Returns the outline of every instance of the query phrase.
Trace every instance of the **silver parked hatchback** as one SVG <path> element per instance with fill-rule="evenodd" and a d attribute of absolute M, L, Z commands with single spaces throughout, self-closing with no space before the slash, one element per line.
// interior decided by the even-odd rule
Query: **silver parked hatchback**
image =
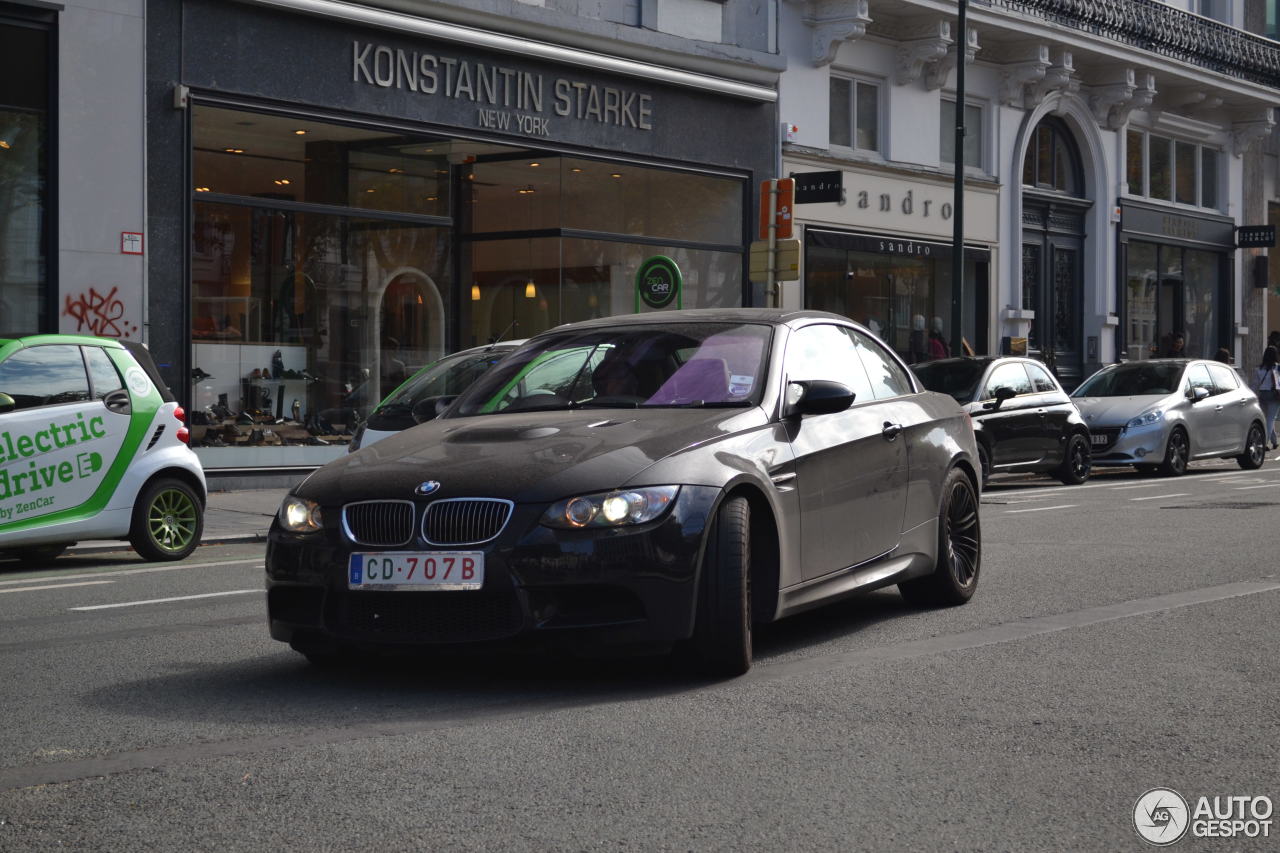
<path fill-rule="evenodd" d="M 1094 466 L 1132 465 L 1140 470 L 1156 471 L 1172 476 L 1183 474 L 1190 460 L 1209 458 L 1235 458 L 1243 469 L 1256 469 L 1265 462 L 1266 446 L 1262 412 L 1256 396 L 1228 365 L 1209 360 L 1159 359 L 1118 364 L 1104 368 L 1091 376 L 1073 392 L 1073 399 L 1091 430 Z"/>

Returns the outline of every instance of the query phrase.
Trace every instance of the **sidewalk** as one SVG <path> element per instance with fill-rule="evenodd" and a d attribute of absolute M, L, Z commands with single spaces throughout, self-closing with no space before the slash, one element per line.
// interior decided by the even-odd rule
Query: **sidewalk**
<path fill-rule="evenodd" d="M 288 490 L 284 488 L 209 492 L 201 545 L 230 542 L 264 542 L 273 517 Z M 81 542 L 69 549 L 69 553 L 89 553 L 130 549 L 128 542 L 112 540 L 91 540 Z"/>

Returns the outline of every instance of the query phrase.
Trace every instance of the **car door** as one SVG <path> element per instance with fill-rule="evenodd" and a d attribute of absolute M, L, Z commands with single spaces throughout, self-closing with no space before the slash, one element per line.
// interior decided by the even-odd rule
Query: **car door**
<path fill-rule="evenodd" d="M 1041 417 L 1040 451 L 1044 457 L 1058 457 L 1064 452 L 1069 428 L 1068 425 L 1070 417 L 1076 410 L 1074 405 L 1049 372 L 1041 365 L 1034 362 L 1023 363 L 1031 381 L 1033 391 L 1037 398 L 1037 410 Z"/>
<path fill-rule="evenodd" d="M 130 421 L 129 398 L 114 367 L 100 348 L 92 347 L 96 385 L 102 387 L 101 397 L 92 393 L 81 346 L 48 343 L 16 350 L 0 364 L 0 391 L 14 400 L 14 407 L 0 414 L 0 531 L 32 526 L 47 517 L 82 506 L 108 485 L 105 481 L 122 448 Z"/>
<path fill-rule="evenodd" d="M 801 500 L 803 578 L 812 579 L 869 560 L 896 548 L 904 509 L 907 475 L 904 443 L 892 429 L 887 432 L 884 406 L 876 399 L 852 338 L 837 324 L 812 324 L 795 330 L 788 341 L 783 369 L 784 381 L 828 380 L 844 384 L 856 394 L 853 406 L 842 412 L 802 416 L 788 426 L 795 459 L 796 485 Z"/>
<path fill-rule="evenodd" d="M 1250 389 L 1242 387 L 1234 371 L 1226 364 L 1206 363 L 1214 385 L 1215 397 L 1220 408 L 1219 424 L 1221 431 L 1221 446 L 1224 452 L 1243 452 L 1249 427 L 1253 419 L 1252 403 L 1257 399 Z"/>
<path fill-rule="evenodd" d="M 1185 374 L 1186 387 L 1193 391 L 1198 388 L 1205 390 L 1210 395 L 1200 400 L 1189 398 L 1183 408 L 1191 442 L 1192 453 L 1198 455 L 1218 451 L 1222 444 L 1221 411 L 1220 401 L 1214 393 L 1214 386 L 1206 365 L 1202 363 L 1192 363 L 1187 368 Z"/>
<path fill-rule="evenodd" d="M 979 395 L 981 403 L 976 413 L 991 444 L 991 463 L 993 470 L 1038 460 L 1043 454 L 1041 447 L 1043 433 L 1042 420 L 1029 378 L 1023 364 L 1017 361 L 998 362 L 988 375 Z M 1000 387 L 1013 390 L 1014 396 L 1002 402 L 997 401 L 996 392 Z"/>

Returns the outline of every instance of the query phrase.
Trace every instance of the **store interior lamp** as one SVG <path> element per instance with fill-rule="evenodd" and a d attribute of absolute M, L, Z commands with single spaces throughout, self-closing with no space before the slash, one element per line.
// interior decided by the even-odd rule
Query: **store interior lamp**
<path fill-rule="evenodd" d="M 534 281 L 531 279 L 527 281 L 525 288 L 525 298 L 532 299 L 537 297 L 536 287 Z"/>
<path fill-rule="evenodd" d="M 474 283 L 471 288 L 471 301 L 480 301 L 481 297 L 481 293 L 479 283 Z"/>

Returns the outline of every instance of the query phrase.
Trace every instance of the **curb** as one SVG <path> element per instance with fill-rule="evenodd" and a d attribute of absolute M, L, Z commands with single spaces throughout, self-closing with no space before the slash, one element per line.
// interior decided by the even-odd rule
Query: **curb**
<path fill-rule="evenodd" d="M 69 555 L 89 555 L 103 553 L 112 553 L 133 550 L 131 545 L 126 541 L 117 542 L 106 540 L 68 547 L 65 553 Z M 201 539 L 199 547 L 222 544 L 265 542 L 267 538 L 266 533 L 217 535 Z"/>

